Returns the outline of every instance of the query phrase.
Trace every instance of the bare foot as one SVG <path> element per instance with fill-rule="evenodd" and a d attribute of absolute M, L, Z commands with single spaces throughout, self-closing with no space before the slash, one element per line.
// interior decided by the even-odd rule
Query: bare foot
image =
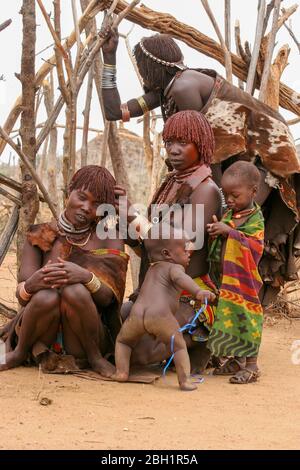
<path fill-rule="evenodd" d="M 181 390 L 186 391 L 192 391 L 196 389 L 197 389 L 197 385 L 189 381 L 184 382 L 180 383 L 180 385 L 179 385 Z"/>
<path fill-rule="evenodd" d="M 24 355 L 20 355 L 17 351 L 13 351 L 6 354 L 5 353 L 5 357 L 1 357 L 0 366 L 0 371 L 2 371 L 17 367 L 21 365 L 24 361 L 25 359 Z"/>
<path fill-rule="evenodd" d="M 116 369 L 115 368 L 112 364 L 102 357 L 92 361 L 90 361 L 90 363 L 92 370 L 98 373 L 104 377 L 110 378 L 108 377 L 110 377 L 114 374 Z"/>
<path fill-rule="evenodd" d="M 112 379 L 117 381 L 120 382 L 127 382 L 128 380 L 129 375 L 125 372 L 126 373 L 122 372 L 117 372 L 111 376 Z"/>

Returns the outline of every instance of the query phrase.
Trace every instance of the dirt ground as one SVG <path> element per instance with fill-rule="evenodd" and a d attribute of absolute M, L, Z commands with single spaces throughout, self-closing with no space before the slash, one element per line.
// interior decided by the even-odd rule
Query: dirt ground
<path fill-rule="evenodd" d="M 175 373 L 169 373 L 166 380 L 160 379 L 155 385 L 133 384 L 121 384 L 110 382 L 92 381 L 70 375 L 40 375 L 37 368 L 20 368 L 0 373 L 0 397 L 1 411 L 0 434 L 0 449 L 177 449 L 300 449 L 300 366 L 292 363 L 290 348 L 294 340 L 300 340 L 300 321 L 274 320 L 269 319 L 264 330 L 260 361 L 262 375 L 258 383 L 245 386 L 228 384 L 228 377 L 215 377 L 206 373 L 204 381 L 195 392 L 185 393 L 177 389 Z M 6 300 L 8 306 L 13 306 L 15 283 L 15 254 L 9 254 L 0 270 L 0 301 Z M 41 398 L 48 399 L 49 405 L 41 405 Z"/>

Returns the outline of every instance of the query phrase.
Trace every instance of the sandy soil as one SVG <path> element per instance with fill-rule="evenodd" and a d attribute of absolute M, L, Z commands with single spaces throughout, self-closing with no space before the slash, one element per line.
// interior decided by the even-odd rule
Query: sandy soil
<path fill-rule="evenodd" d="M 1 421 L 0 426 L 0 449 L 296 449 L 300 448 L 300 365 L 293 365 L 290 348 L 293 341 L 300 338 L 300 321 L 270 321 L 265 326 L 260 361 L 262 375 L 258 383 L 245 386 L 229 385 L 228 378 L 205 375 L 205 382 L 199 385 L 197 391 L 189 393 L 180 392 L 177 387 L 175 374 L 169 373 L 165 381 L 161 379 L 154 385 L 126 384 L 87 380 L 71 376 L 41 375 L 37 368 L 20 368 L 1 373 L 0 378 Z M 15 284 L 14 273 L 15 256 L 9 253 L 0 272 L 0 298 L 13 301 Z M 47 398 L 52 402 L 45 407 L 40 404 L 41 398 Z"/>

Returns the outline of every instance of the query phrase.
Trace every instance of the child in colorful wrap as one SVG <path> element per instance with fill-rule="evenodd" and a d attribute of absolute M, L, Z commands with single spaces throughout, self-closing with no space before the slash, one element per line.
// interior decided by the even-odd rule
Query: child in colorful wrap
<path fill-rule="evenodd" d="M 231 375 L 230 383 L 237 384 L 244 384 L 256 381 L 260 374 L 257 365 L 257 358 L 261 340 L 263 317 L 263 311 L 259 298 L 259 293 L 262 283 L 258 270 L 258 264 L 263 253 L 264 245 L 264 220 L 260 208 L 254 201 L 260 179 L 260 173 L 253 164 L 245 161 L 240 161 L 233 164 L 224 172 L 221 183 L 228 209 L 220 221 L 213 215 L 213 223 L 208 224 L 207 230 L 211 237 L 211 244 L 209 253 L 210 269 L 210 274 L 220 291 L 215 320 L 208 342 L 208 347 L 214 356 L 221 357 L 225 356 L 230 358 L 222 365 L 214 370 L 214 375 Z"/>
<path fill-rule="evenodd" d="M 115 351 L 116 373 L 112 376 L 115 380 L 123 382 L 128 380 L 131 354 L 134 347 L 145 332 L 154 336 L 164 343 L 170 354 L 174 353 L 174 362 L 181 390 L 190 391 L 198 388 L 190 379 L 190 361 L 185 341 L 181 332 L 179 324 L 174 315 L 179 306 L 179 297 L 182 290 L 187 290 L 198 300 L 204 303 L 205 299 L 210 302 L 215 300 L 215 296 L 212 292 L 200 289 L 198 285 L 185 272 L 190 260 L 190 253 L 185 239 L 172 237 L 168 239 L 149 239 L 144 241 L 150 260 L 150 265 L 136 301 L 133 306 L 129 316 L 124 322 L 117 338 Z M 174 334 L 174 341 L 173 348 L 171 344 L 171 339 Z"/>

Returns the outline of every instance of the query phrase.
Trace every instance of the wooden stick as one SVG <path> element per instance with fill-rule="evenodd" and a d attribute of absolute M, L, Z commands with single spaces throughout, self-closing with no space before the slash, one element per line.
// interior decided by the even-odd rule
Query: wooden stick
<path fill-rule="evenodd" d="M 77 52 L 75 62 L 75 64 L 73 68 L 76 76 L 76 74 L 79 66 L 81 53 L 82 49 L 82 45 L 80 37 L 80 32 L 78 24 L 78 20 L 76 4 L 75 0 L 72 0 L 72 10 L 74 26 L 76 38 L 77 48 Z"/>
<path fill-rule="evenodd" d="M 22 193 L 22 184 L 4 175 L 0 174 L 0 183 L 20 193 Z M 41 202 L 45 202 L 45 201 L 42 195 L 39 194 L 39 199 Z"/>
<path fill-rule="evenodd" d="M 10 245 L 15 234 L 18 226 L 19 214 L 19 207 L 15 206 L 1 236 L 0 243 L 0 267 L 2 263 L 10 246 Z"/>
<path fill-rule="evenodd" d="M 225 9 L 224 7 L 225 27 L 225 43 L 228 51 L 232 50 L 231 49 L 231 0 L 225 0 L 225 5 L 224 3 Z"/>
<path fill-rule="evenodd" d="M 299 51 L 300 54 L 300 43 L 297 39 L 292 29 L 293 28 L 290 28 L 285 22 L 284 24 L 285 28 L 287 29 L 290 35 L 294 41 Z"/>
<path fill-rule="evenodd" d="M 289 126 L 297 124 L 300 122 L 300 117 L 287 121 L 287 123 Z"/>
<path fill-rule="evenodd" d="M 70 92 L 66 84 L 63 67 L 63 63 L 62 58 L 64 57 L 60 50 L 59 46 L 57 46 L 57 42 L 55 42 L 55 50 L 56 66 L 57 76 L 59 84 L 59 87 L 65 102 L 67 104 L 69 103 L 71 98 L 70 96 Z M 61 11 L 60 8 L 60 0 L 54 0 L 53 4 L 54 6 L 54 24 L 55 29 L 54 31 L 60 46 L 61 29 L 60 22 Z M 67 61 L 67 54 L 63 48 L 66 59 Z M 72 75 L 72 72 L 69 73 Z"/>
<path fill-rule="evenodd" d="M 219 40 L 224 53 L 225 60 L 226 78 L 231 84 L 232 82 L 232 65 L 230 52 L 229 52 L 222 35 L 220 31 L 219 27 L 207 0 L 201 0 L 201 2 L 207 14 L 211 21 Z"/>
<path fill-rule="evenodd" d="M 259 99 L 264 102 L 266 97 L 268 82 L 273 53 L 275 45 L 275 40 L 277 32 L 280 7 L 281 0 L 275 0 L 274 7 L 272 26 L 271 33 L 269 37 L 267 51 L 265 59 L 264 67 L 262 75 L 259 95 Z"/>
<path fill-rule="evenodd" d="M 4 22 L 0 24 L 0 31 L 1 31 L 8 27 L 12 22 L 12 21 L 13 20 L 9 19 Z"/>
<path fill-rule="evenodd" d="M 19 207 L 22 206 L 22 202 L 20 198 L 18 198 L 9 192 L 4 189 L 0 186 L 0 194 L 11 200 L 11 201 Z"/>
<path fill-rule="evenodd" d="M 55 219 L 58 219 L 55 209 L 48 195 L 48 193 L 44 185 L 38 176 L 35 169 L 30 162 L 27 157 L 23 152 L 13 141 L 5 131 L 0 126 L 0 134 L 3 139 L 10 145 L 19 156 L 23 162 L 29 170 L 33 178 L 39 187 L 43 195 L 45 200 L 49 206 L 50 209 Z"/>
<path fill-rule="evenodd" d="M 266 3 L 265 0 L 260 0 L 259 9 L 257 17 L 256 31 L 255 36 L 255 40 L 253 48 L 251 60 L 249 68 L 247 81 L 246 86 L 246 92 L 252 94 L 254 86 L 257 65 L 259 54 L 262 37 L 263 29 L 263 25 L 265 14 Z"/>
<path fill-rule="evenodd" d="M 241 44 L 240 33 L 240 24 L 238 20 L 236 20 L 235 25 L 235 37 L 236 51 L 238 55 L 241 55 L 240 49 L 241 50 L 244 52 Z M 244 90 L 244 85 L 242 80 L 240 79 L 238 79 L 238 84 L 240 89 L 243 90 Z"/>
<path fill-rule="evenodd" d="M 91 67 L 88 74 L 88 80 L 86 94 L 85 107 L 83 112 L 84 118 L 83 133 L 82 137 L 81 158 L 81 167 L 87 165 L 88 147 L 88 138 L 89 126 L 90 112 L 92 95 L 93 87 L 93 73 L 94 75 L 93 67 Z"/>
<path fill-rule="evenodd" d="M 66 50 L 61 43 L 58 35 L 54 28 L 42 2 L 42 0 L 37 0 L 39 6 L 42 14 L 43 15 L 48 27 L 51 34 L 55 43 L 55 45 L 62 57 L 63 57 L 65 65 L 69 80 L 71 80 L 72 76 L 72 72 L 71 68 L 70 59 L 66 51 Z M 54 0 L 54 9 L 55 11 L 56 5 L 57 7 L 60 12 L 60 0 Z"/>
<path fill-rule="evenodd" d="M 109 151 L 108 141 L 110 132 L 110 122 L 106 120 L 105 122 L 103 135 L 102 142 L 102 151 L 100 164 L 102 167 L 106 167 L 108 151 Z"/>

